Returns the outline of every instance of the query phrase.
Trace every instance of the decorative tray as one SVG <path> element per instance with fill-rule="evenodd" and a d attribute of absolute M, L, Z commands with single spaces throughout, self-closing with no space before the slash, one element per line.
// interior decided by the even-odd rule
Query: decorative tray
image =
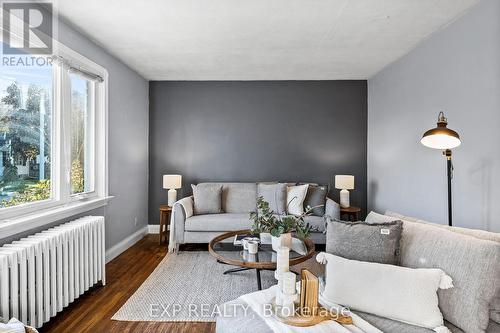
<path fill-rule="evenodd" d="M 274 318 L 279 321 L 283 323 L 291 326 L 304 327 L 313 326 L 324 321 L 333 320 L 343 325 L 348 325 L 353 324 L 352 317 L 334 313 L 322 307 L 318 307 L 316 314 L 309 315 L 296 310 L 293 316 L 287 316 L 287 317 L 280 315 L 281 311 L 281 306 L 277 305 L 274 297 L 271 302 L 272 308 L 272 313 Z M 298 303 L 295 303 L 296 307 L 298 307 Z"/>

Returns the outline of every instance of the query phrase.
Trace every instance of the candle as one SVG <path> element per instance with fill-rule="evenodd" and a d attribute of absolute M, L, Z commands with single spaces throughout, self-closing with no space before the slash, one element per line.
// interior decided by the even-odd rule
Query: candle
<path fill-rule="evenodd" d="M 289 271 L 289 253 L 290 249 L 287 247 L 280 247 L 277 252 L 277 268 L 278 274 L 280 274 Z"/>
<path fill-rule="evenodd" d="M 283 294 L 290 295 L 294 295 L 296 291 L 296 277 L 294 273 L 292 272 L 283 272 L 281 276 L 281 283 Z"/>
<path fill-rule="evenodd" d="M 284 317 L 291 317 L 294 315 L 295 309 L 295 305 L 293 301 L 283 301 L 283 303 L 281 309 L 281 316 Z"/>

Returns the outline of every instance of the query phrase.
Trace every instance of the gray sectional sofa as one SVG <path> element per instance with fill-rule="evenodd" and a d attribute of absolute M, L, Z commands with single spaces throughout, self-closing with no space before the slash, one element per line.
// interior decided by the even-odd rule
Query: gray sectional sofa
<path fill-rule="evenodd" d="M 413 268 L 440 268 L 452 277 L 454 288 L 438 291 L 439 305 L 447 327 L 452 333 L 500 333 L 500 234 L 484 231 L 438 225 L 387 211 L 382 221 L 400 220 L 404 222 L 400 247 L 401 253 L 401 266 Z M 241 311 L 246 308 L 241 300 L 237 299 L 228 303 L 227 309 L 234 309 L 234 313 L 227 313 L 217 318 L 216 333 L 238 332 L 243 333 L 273 333 L 261 317 L 251 310 Z M 393 333 L 433 333 L 433 330 L 416 326 L 366 313 L 351 310 L 384 332 Z"/>
<path fill-rule="evenodd" d="M 174 204 L 173 209 L 170 226 L 169 251 L 177 251 L 179 244 L 192 243 L 208 243 L 215 237 L 224 232 L 250 228 L 252 223 L 249 219 L 249 213 L 256 210 L 258 191 L 258 183 L 209 183 L 212 184 L 217 184 L 222 186 L 222 213 L 216 214 L 193 215 L 193 196 L 186 197 L 179 200 Z M 307 216 L 304 221 L 311 224 L 315 229 L 310 238 L 317 244 L 325 244 L 326 238 L 324 233 L 325 229 L 325 221 L 324 216 Z M 340 218 L 340 206 L 334 201 L 327 198 L 325 204 L 325 215 L 335 218 Z"/>

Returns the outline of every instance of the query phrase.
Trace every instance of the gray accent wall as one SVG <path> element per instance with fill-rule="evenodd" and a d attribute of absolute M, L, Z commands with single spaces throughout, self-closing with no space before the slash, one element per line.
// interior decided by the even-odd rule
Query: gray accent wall
<path fill-rule="evenodd" d="M 59 41 L 107 69 L 109 73 L 109 132 L 108 143 L 109 193 L 114 197 L 107 206 L 81 215 L 104 215 L 106 219 L 106 248 L 108 249 L 139 230 L 147 227 L 148 221 L 147 201 L 148 183 L 148 81 L 80 33 L 64 22 L 59 21 Z M 5 243 L 46 228 L 39 228 L 34 230 L 0 240 L 0 244 Z M 69 218 L 58 223 L 73 219 Z"/>
<path fill-rule="evenodd" d="M 334 174 L 355 174 L 356 188 L 351 194 L 351 203 L 366 208 L 366 136 L 367 130 L 366 81 L 267 81 L 239 82 L 162 82 L 150 82 L 150 161 L 149 216 L 151 224 L 158 224 L 158 205 L 167 203 L 167 190 L 162 189 L 162 174 L 177 173 L 183 175 L 183 187 L 178 193 L 179 197 L 191 194 L 190 184 L 207 181 L 237 181 L 244 182 L 267 181 L 312 182 L 333 185 Z M 338 191 L 332 188 L 330 192 L 334 198 L 338 198 Z"/>
<path fill-rule="evenodd" d="M 368 81 L 368 186 L 369 208 L 382 212 L 389 209 L 442 224 L 447 223 L 447 199 L 445 159 L 440 152 L 422 146 L 419 141 L 424 131 L 435 126 L 439 110 L 443 110 L 449 121 L 449 127 L 458 131 L 462 138 L 462 145 L 453 151 L 454 172 L 453 191 L 454 225 L 500 232 L 500 145 L 500 0 L 483 0 L 464 16 L 432 36 L 403 58 L 389 66 Z"/>

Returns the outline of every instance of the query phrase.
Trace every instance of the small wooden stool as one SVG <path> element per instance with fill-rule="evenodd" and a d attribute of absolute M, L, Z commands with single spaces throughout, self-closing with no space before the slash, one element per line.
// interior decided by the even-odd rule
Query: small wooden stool
<path fill-rule="evenodd" d="M 163 237 L 165 237 L 165 242 L 168 243 L 167 233 L 168 234 L 169 233 L 169 229 L 170 221 L 171 217 L 172 207 L 171 207 L 167 205 L 160 205 L 160 218 L 159 239 L 159 243 L 161 246 Z"/>

